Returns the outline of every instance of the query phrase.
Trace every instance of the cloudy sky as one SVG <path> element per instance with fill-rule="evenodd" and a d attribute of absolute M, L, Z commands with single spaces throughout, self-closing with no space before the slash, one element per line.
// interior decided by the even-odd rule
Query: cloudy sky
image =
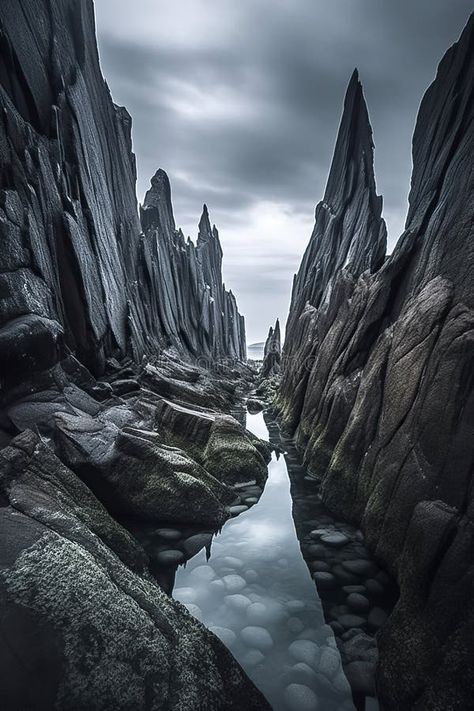
<path fill-rule="evenodd" d="M 312 230 L 315 206 L 323 194 L 346 87 L 355 66 L 359 68 L 374 130 L 378 190 L 383 196 L 391 246 L 403 229 L 411 168 L 411 137 L 420 100 L 444 51 L 456 40 L 474 6 L 467 0 L 178 0 L 95 0 L 102 67 L 116 102 L 127 106 L 134 120 L 134 146 L 138 162 L 138 198 L 142 200 L 151 176 L 159 166 L 167 171 L 172 182 L 176 221 L 190 237 L 195 237 L 202 204 L 206 202 L 223 241 L 226 285 L 234 290 L 247 321 L 248 342 L 262 340 L 275 317 L 286 319 L 292 280 Z"/>

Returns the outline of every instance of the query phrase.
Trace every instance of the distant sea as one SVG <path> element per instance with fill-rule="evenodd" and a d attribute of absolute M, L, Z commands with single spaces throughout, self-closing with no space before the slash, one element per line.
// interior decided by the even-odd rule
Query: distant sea
<path fill-rule="evenodd" d="M 265 343 L 263 342 L 260 342 L 251 344 L 247 347 L 247 358 L 253 360 L 263 360 L 264 347 Z"/>

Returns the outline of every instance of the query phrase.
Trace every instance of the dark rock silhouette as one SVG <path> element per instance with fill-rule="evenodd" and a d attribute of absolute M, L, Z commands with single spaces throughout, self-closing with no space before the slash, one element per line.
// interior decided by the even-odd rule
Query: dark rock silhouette
<path fill-rule="evenodd" d="M 281 340 L 279 319 L 278 318 L 273 329 L 271 326 L 269 332 L 264 348 L 264 358 L 260 374 L 264 378 L 275 375 L 278 375 L 280 371 L 281 353 Z"/>
<path fill-rule="evenodd" d="M 142 211 L 144 235 L 140 227 L 135 194 L 136 172 L 131 146 L 131 119 L 125 109 L 115 106 L 100 72 L 95 36 L 93 7 L 90 1 L 78 3 L 66 0 L 2 3 L 0 22 L 2 49 L 0 63 L 0 107 L 3 117 L 0 127 L 0 236 L 2 247 L 0 267 L 0 358 L 6 358 L 12 341 L 16 350 L 27 354 L 7 375 L 20 378 L 22 370 L 41 369 L 60 360 L 62 342 L 95 374 L 103 371 L 107 356 L 131 356 L 136 360 L 171 344 L 192 356 L 245 357 L 244 327 L 233 296 L 222 288 L 221 253 L 217 233 L 204 217 L 196 251 L 175 229 L 168 181 L 161 171 L 156 175 Z"/>
<path fill-rule="evenodd" d="M 234 296 L 222 286 L 222 250 L 205 208 L 196 245 L 186 241 L 174 222 L 168 178 L 161 170 L 154 177 L 139 218 L 135 194 L 135 163 L 130 140 L 131 119 L 125 109 L 115 106 L 99 69 L 92 0 L 20 0 L 0 5 L 0 479 L 0 604 L 1 608 L 0 695 L 3 709 L 194 708 L 264 709 L 269 707 L 221 642 L 157 586 L 156 563 L 112 516 L 150 522 L 175 521 L 218 528 L 232 515 L 235 483 L 252 477 L 264 482 L 270 450 L 226 413 L 253 378 L 245 364 L 245 330 Z"/>
<path fill-rule="evenodd" d="M 474 16 L 457 44 L 451 48 L 439 66 L 437 77 L 423 99 L 413 141 L 414 166 L 407 226 L 392 255 L 383 263 L 384 229 L 373 183 L 371 142 L 369 148 L 365 109 L 347 100 L 324 205 L 318 207 L 315 231 L 295 282 L 282 364 L 283 376 L 277 403 L 287 430 L 294 434 L 313 476 L 320 480 L 323 500 L 338 514 L 363 525 L 367 541 L 379 560 L 396 576 L 400 587 L 400 601 L 379 636 L 380 657 L 378 687 L 383 709 L 460 709 L 472 706 L 474 679 L 471 660 L 474 654 L 474 592 L 473 459 L 474 392 L 473 227 L 474 178 L 471 166 L 474 153 Z M 327 211 L 338 219 L 340 202 L 332 203 L 335 184 L 342 190 L 349 176 L 353 190 L 342 191 L 346 199 L 341 231 L 332 231 Z M 364 160 L 355 160 L 347 145 L 361 151 Z M 358 212 L 364 185 L 367 209 Z M 361 215 L 360 230 L 354 230 L 353 215 Z M 360 91 L 352 79 L 348 98 Z"/>

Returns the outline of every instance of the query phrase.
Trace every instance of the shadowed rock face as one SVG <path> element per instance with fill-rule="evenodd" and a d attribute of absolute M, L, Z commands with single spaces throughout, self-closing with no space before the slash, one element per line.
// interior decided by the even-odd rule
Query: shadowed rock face
<path fill-rule="evenodd" d="M 222 250 L 217 229 L 211 226 L 206 205 L 199 224 L 199 232 L 196 247 L 190 240 L 186 241 L 182 232 L 176 230 L 171 200 L 171 192 L 168 176 L 160 169 L 153 177 L 141 211 L 141 219 L 144 236 L 142 266 L 144 270 L 143 282 L 151 285 L 147 313 L 150 330 L 153 323 L 160 323 L 164 336 L 164 345 L 186 350 L 192 356 L 219 359 L 227 357 L 244 361 L 246 357 L 245 328 L 243 317 L 239 314 L 234 294 L 226 291 L 222 281 Z"/>
<path fill-rule="evenodd" d="M 474 267 L 474 180 L 471 168 L 474 152 L 474 21 L 472 17 L 459 42 L 449 50 L 421 106 L 413 143 L 414 167 L 407 228 L 390 257 L 381 265 L 380 240 L 374 239 L 373 218 L 367 221 L 358 243 L 365 260 L 358 269 L 342 268 L 347 252 L 344 239 L 332 239 L 323 254 L 342 248 L 341 259 L 327 259 L 321 272 L 321 257 L 313 238 L 296 281 L 283 362 L 283 380 L 277 401 L 285 426 L 294 434 L 312 474 L 320 480 L 323 499 L 335 512 L 363 525 L 367 541 L 378 558 L 398 577 L 401 599 L 380 636 L 379 690 L 384 709 L 463 709 L 472 706 L 474 679 L 471 660 L 474 653 L 474 527 L 473 522 L 474 324 L 472 271 Z M 343 177 L 352 171 L 339 136 L 334 162 Z M 348 214 L 359 201 L 356 189 L 349 198 Z M 358 184 L 365 183 L 366 163 L 361 163 Z M 345 115 L 342 125 L 351 125 Z"/>
<path fill-rule="evenodd" d="M 348 88 L 334 156 L 323 201 L 317 205 L 315 227 L 298 273 L 294 281 L 290 311 L 287 325 L 283 361 L 284 375 L 281 388 L 283 398 L 288 397 L 292 401 L 291 413 L 287 412 L 288 424 L 293 429 L 297 425 L 303 402 L 310 369 L 316 345 L 313 329 L 315 313 L 321 305 L 329 300 L 334 286 L 334 276 L 342 271 L 348 280 L 353 280 L 366 270 L 375 271 L 383 262 L 386 246 L 386 225 L 381 217 L 382 201 L 376 192 L 373 164 L 373 148 L 372 131 L 358 74 L 355 70 Z"/>
<path fill-rule="evenodd" d="M 159 587 L 149 571 L 156 572 L 158 552 L 147 554 L 110 515 L 160 526 L 167 521 L 206 525 L 211 533 L 229 518 L 236 495 L 233 484 L 252 475 L 264 483 L 269 449 L 226 413 L 254 375 L 243 363 L 223 363 L 211 372 L 192 360 L 245 360 L 245 329 L 234 298 L 222 285 L 222 251 L 205 209 L 196 247 L 175 229 L 168 178 L 161 170 L 154 177 L 139 220 L 135 194 L 135 163 L 131 148 L 129 114 L 113 104 L 99 67 L 92 0 L 17 0 L 0 3 L 0 602 L 0 700 L 4 709 L 120 709 L 269 708 L 266 702 L 222 644 Z"/>
<path fill-rule="evenodd" d="M 223 290 L 220 266 L 222 255 L 216 233 L 202 220 L 202 248 L 192 249 L 175 230 L 166 176 L 158 172 L 145 202 L 143 236 L 137 211 L 135 161 L 131 148 L 131 119 L 125 109 L 115 106 L 99 69 L 92 0 L 21 0 L 2 4 L 0 12 L 0 110 L 3 116 L 0 125 L 0 296 L 0 359 L 5 357 L 8 343 L 28 355 L 24 370 L 44 368 L 60 359 L 65 344 L 93 372 L 101 373 L 107 356 L 131 355 L 135 360 L 172 344 L 185 355 L 245 358 L 244 325 L 233 296 Z M 9 374 L 20 378 L 22 361 Z M 48 342 L 43 354 L 33 357 Z"/>
<path fill-rule="evenodd" d="M 278 375 L 280 371 L 281 355 L 281 340 L 279 319 L 277 320 L 274 328 L 270 327 L 269 333 L 264 348 L 264 359 L 260 373 L 261 377 L 266 378 L 270 376 Z"/>

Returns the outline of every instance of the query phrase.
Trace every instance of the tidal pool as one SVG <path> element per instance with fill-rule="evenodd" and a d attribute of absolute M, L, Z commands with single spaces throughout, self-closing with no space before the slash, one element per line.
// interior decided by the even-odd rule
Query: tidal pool
<path fill-rule="evenodd" d="M 350 687 L 344 674 L 332 629 L 325 622 L 321 602 L 302 555 L 293 520 L 289 478 L 284 457 L 273 456 L 269 468 L 269 475 L 262 497 L 252 508 L 226 523 L 222 531 L 213 539 L 209 561 L 207 552 L 203 550 L 177 570 L 173 595 L 224 642 L 276 711 L 354 711 Z M 261 413 L 247 416 L 247 428 L 262 439 L 268 439 L 268 431 Z"/>

